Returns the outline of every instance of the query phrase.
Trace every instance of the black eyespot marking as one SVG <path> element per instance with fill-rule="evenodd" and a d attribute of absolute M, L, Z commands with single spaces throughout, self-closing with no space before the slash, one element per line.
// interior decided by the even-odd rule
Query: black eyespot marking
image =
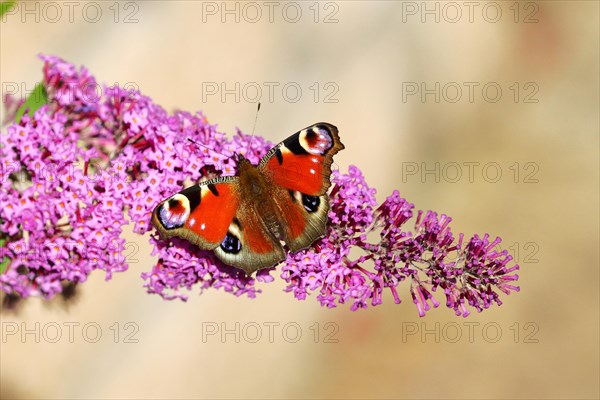
<path fill-rule="evenodd" d="M 215 185 L 214 184 L 210 184 L 208 185 L 207 186 L 210 191 L 211 191 L 214 196 L 219 196 L 219 193 Z"/>
<path fill-rule="evenodd" d="M 168 205 L 170 209 L 176 208 L 180 205 L 180 201 L 176 199 L 171 199 L 168 201 Z"/>
<path fill-rule="evenodd" d="M 279 164 L 281 165 L 283 162 L 283 158 L 281 150 L 278 147 L 275 152 L 275 155 L 277 159 Z"/>
<path fill-rule="evenodd" d="M 220 246 L 222 250 L 226 253 L 232 254 L 236 254 L 240 252 L 241 248 L 241 243 L 239 239 L 235 236 L 229 232 L 228 232 L 225 238 L 221 244 Z"/>
<path fill-rule="evenodd" d="M 302 202 L 305 209 L 310 213 L 316 212 L 318 210 L 320 203 L 320 198 L 316 196 L 312 196 L 304 194 L 302 196 Z"/>

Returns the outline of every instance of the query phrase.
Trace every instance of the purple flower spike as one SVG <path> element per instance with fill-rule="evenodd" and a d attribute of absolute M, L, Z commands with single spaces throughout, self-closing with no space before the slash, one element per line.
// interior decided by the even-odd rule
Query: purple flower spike
<path fill-rule="evenodd" d="M 0 153 L 3 161 L 0 167 L 0 238 L 3 244 L 1 251 L 0 290 L 12 297 L 39 296 L 49 298 L 59 293 L 65 294 L 73 284 L 84 282 L 93 270 L 103 270 L 107 279 L 128 268 L 123 252 L 127 245 L 121 236 L 123 224 L 132 223 L 134 232 L 141 234 L 154 231 L 149 223 L 152 210 L 163 199 L 198 181 L 221 175 L 234 175 L 236 171 L 234 153 L 241 153 L 255 165 L 273 145 L 259 137 L 250 137 L 239 131 L 231 138 L 220 132 L 202 114 L 179 111 L 170 114 L 142 94 L 115 86 L 100 86 L 85 68 L 77 68 L 56 57 L 40 56 L 44 62 L 44 85 L 50 101 L 31 117 L 24 115 L 19 124 L 13 122 L 0 137 Z M 369 187 L 358 167 L 350 166 L 347 174 L 334 170 L 331 176 L 329 223 L 326 234 L 304 250 L 289 255 L 282 265 L 258 271 L 254 277 L 224 264 L 213 254 L 180 239 L 162 240 L 152 233 L 149 240 L 158 263 L 142 274 L 146 290 L 168 299 L 186 300 L 192 289 L 220 288 L 237 296 L 255 297 L 261 291 L 256 284 L 273 282 L 277 273 L 287 284 L 285 290 L 302 301 L 314 294 L 321 305 L 331 308 L 347 303 L 352 311 L 378 305 L 388 296 L 397 304 L 401 303 L 399 286 L 404 282 L 420 317 L 440 305 L 434 295 L 440 287 L 446 297 L 446 306 L 465 318 L 473 308 L 478 312 L 500 302 L 499 293 L 517 291 L 518 265 L 509 265 L 512 259 L 506 250 L 498 252 L 499 237 L 491 242 L 488 235 L 456 238 L 450 228 L 451 217 L 417 209 L 396 191 L 378 205 L 375 199 L 375 189 Z M 8 99 L 9 115 L 13 115 L 21 102 Z"/>
<path fill-rule="evenodd" d="M 458 315 L 468 316 L 467 304 L 480 311 L 495 302 L 500 305 L 497 289 L 507 294 L 520 288 L 510 284 L 518 279 L 518 275 L 506 275 L 518 269 L 518 265 L 506 268 L 511 259 L 507 252 L 498 253 L 493 249 L 501 242 L 499 238 L 490 243 L 486 234 L 482 240 L 477 235 L 463 248 L 463 234 L 456 243 L 449 226 L 452 218 L 429 211 L 418 211 L 414 223 L 414 230 L 410 231 L 403 226 L 413 217 L 413 205 L 401 197 L 397 190 L 375 209 L 374 190 L 370 189 L 356 167 L 351 167 L 349 175 L 334 174 L 331 179 L 335 185 L 331 195 L 330 225 L 326 236 L 318 241 L 312 248 L 289 256 L 282 270 L 281 277 L 288 282 L 287 291 L 293 292 L 298 299 L 305 299 L 311 291 L 319 290 L 318 299 L 323 306 L 332 307 L 350 301 L 352 310 L 382 304 L 384 288 L 388 288 L 396 304 L 401 302 L 397 287 L 404 279 L 409 279 L 411 296 L 420 316 L 440 304 L 432 294 L 441 285 L 447 298 L 447 306 L 454 309 Z M 379 232 L 379 243 L 367 242 L 367 233 Z M 352 260 L 349 255 L 353 247 L 359 248 L 364 254 Z"/>

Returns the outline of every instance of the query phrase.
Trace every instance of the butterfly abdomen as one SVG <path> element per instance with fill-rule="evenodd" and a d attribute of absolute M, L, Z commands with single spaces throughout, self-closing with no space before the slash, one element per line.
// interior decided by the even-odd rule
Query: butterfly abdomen
<path fill-rule="evenodd" d="M 274 198 L 278 192 L 273 186 L 268 177 L 255 166 L 245 159 L 238 164 L 239 186 L 241 193 L 240 199 L 243 199 L 244 207 L 249 212 L 255 211 L 264 227 L 277 239 L 283 239 L 284 233 L 280 222 L 282 219 L 281 212 L 278 208 Z"/>

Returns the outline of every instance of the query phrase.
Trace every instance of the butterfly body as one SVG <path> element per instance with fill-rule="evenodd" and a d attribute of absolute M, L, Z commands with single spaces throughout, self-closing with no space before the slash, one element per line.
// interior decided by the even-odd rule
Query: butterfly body
<path fill-rule="evenodd" d="M 238 154 L 236 175 L 212 179 L 186 189 L 160 203 L 153 212 L 152 222 L 163 238 L 177 236 L 186 239 L 203 249 L 212 250 L 225 263 L 241 269 L 250 274 L 259 269 L 269 267 L 285 259 L 286 253 L 281 242 L 294 252 L 306 247 L 325 234 L 329 206 L 327 193 L 330 183 L 332 156 L 344 147 L 340 141 L 335 126 L 325 123 L 318 123 L 298 132 L 276 146 L 263 157 L 257 166 Z"/>

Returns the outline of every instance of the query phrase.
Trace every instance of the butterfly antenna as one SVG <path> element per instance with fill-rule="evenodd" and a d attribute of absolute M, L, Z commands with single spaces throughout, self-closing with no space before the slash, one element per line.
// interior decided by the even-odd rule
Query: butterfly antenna
<path fill-rule="evenodd" d="M 208 150 L 221 155 L 226 158 L 230 157 L 225 155 L 224 154 L 217 151 L 196 141 L 190 138 L 187 138 L 188 141 L 197 145 L 205 148 L 208 149 Z"/>
<path fill-rule="evenodd" d="M 252 133 L 248 142 L 248 144 L 246 150 L 246 155 L 249 153 L 252 140 L 255 131 L 258 115 L 258 114 L 260 110 L 261 104 L 262 103 L 258 102 L 257 110 L 256 112 L 255 119 L 252 131 Z"/>

